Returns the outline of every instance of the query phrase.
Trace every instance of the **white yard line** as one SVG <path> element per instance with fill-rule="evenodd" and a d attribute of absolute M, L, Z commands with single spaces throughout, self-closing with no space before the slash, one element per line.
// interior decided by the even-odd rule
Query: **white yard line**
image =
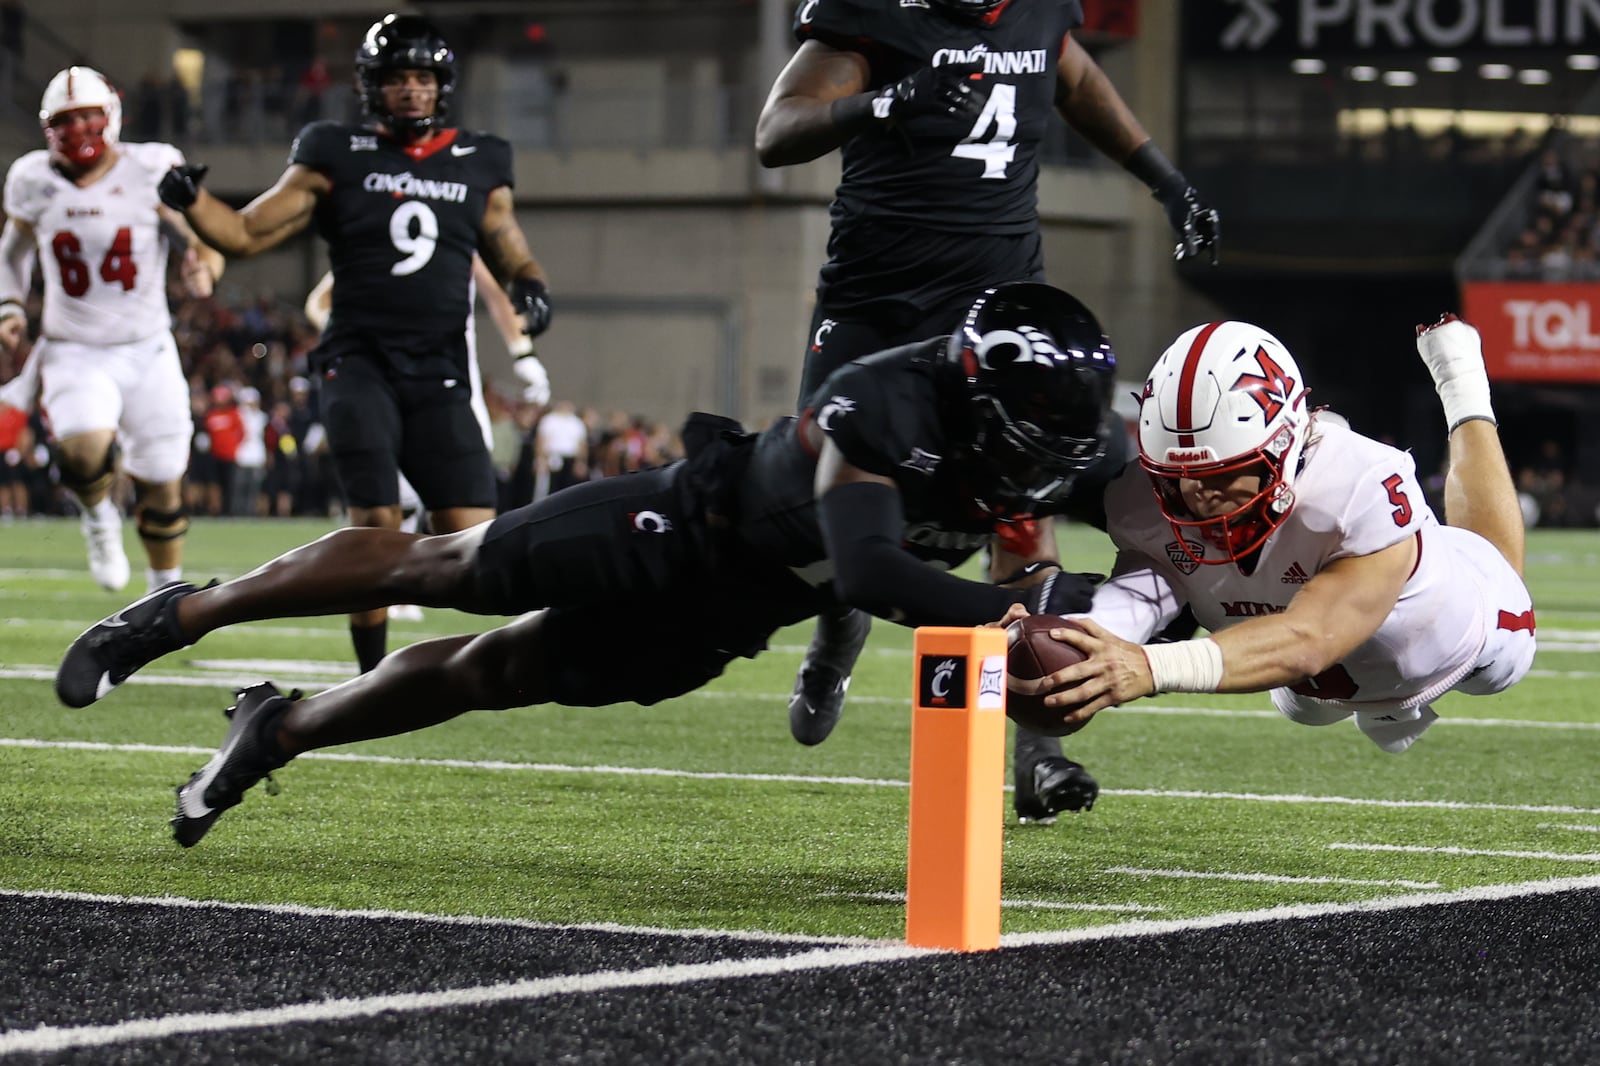
<path fill-rule="evenodd" d="M 349 664 L 310 660 L 246 659 L 206 659 L 190 661 L 190 665 L 218 671 L 218 675 L 141 672 L 124 681 L 125 685 L 213 688 L 231 691 L 242 682 L 265 676 L 289 676 L 309 691 L 338 684 L 354 675 Z M 1133 715 L 1235 719 L 1279 720 L 1282 716 L 1276 710 L 1149 704 L 1137 704 L 1116 708 L 1112 713 L 1121 716 Z M 1600 722 L 1535 720 L 1454 716 L 1446 715 L 1442 720 L 1443 727 L 1486 727 L 1546 730 L 1600 731 Z M 759 708 L 780 707 L 788 693 L 702 689 L 682 698 L 738 701 Z M 0 680 L 54 681 L 56 667 L 45 664 L 0 665 Z M 909 697 L 850 695 L 851 704 L 909 706 Z M 1559 672 L 1561 677 L 1600 677 L 1600 672 Z M 1557 676 L 1557 672 L 1530 671 L 1530 675 Z"/>
<path fill-rule="evenodd" d="M 1330 850 L 1490 857 L 1569 862 L 1600 863 L 1600 853 L 1570 853 L 1539 851 L 1476 849 L 1453 846 L 1402 845 L 1369 843 L 1339 842 L 1325 845 Z"/>
<path fill-rule="evenodd" d="M 297 761 L 322 761 L 416 767 L 431 767 L 502 772 L 524 772 L 604 774 L 709 780 L 842 785 L 900 788 L 910 787 L 908 780 L 844 776 L 697 771 L 652 767 L 399 757 L 352 753 L 310 752 L 297 757 Z M 1600 808 L 1585 808 L 1566 805 L 1537 805 L 1389 799 L 1301 794 L 1268 794 L 1190 790 L 1102 789 L 1100 795 L 1166 799 L 1186 799 L 1315 805 L 1319 804 L 1394 809 L 1425 809 L 1499 811 L 1600 816 Z M 209 747 L 10 738 L 0 737 L 0 748 L 175 754 L 209 757 L 216 750 Z"/>
<path fill-rule="evenodd" d="M 1134 903 L 1118 904 L 1113 903 L 1101 904 L 1079 903 L 1044 900 L 1019 900 L 1003 898 L 1000 902 L 1002 908 L 1118 913 L 1149 913 L 1165 911 L 1166 907 Z M 836 898 L 905 903 L 908 898 L 906 892 L 826 892 L 818 894 L 824 898 Z"/>
<path fill-rule="evenodd" d="M 1402 888 L 1423 890 L 1441 888 L 1440 882 L 1422 882 L 1398 879 L 1378 880 L 1320 876 L 1296 876 L 1259 873 L 1234 873 L 1172 869 L 1152 869 L 1132 867 L 1108 867 L 1104 872 L 1110 874 L 1181 879 L 1216 880 L 1251 883 L 1304 884 L 1320 884 Z"/>

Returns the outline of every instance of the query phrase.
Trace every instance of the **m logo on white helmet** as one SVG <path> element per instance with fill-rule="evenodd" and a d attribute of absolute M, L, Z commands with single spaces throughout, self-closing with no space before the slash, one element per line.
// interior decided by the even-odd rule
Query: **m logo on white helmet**
<path fill-rule="evenodd" d="M 1242 374 L 1232 387 L 1234 391 L 1244 391 L 1263 409 L 1265 423 L 1270 424 L 1284 408 L 1297 384 L 1272 358 L 1264 347 L 1258 347 L 1254 357 L 1262 371 L 1261 375 Z"/>
<path fill-rule="evenodd" d="M 1023 325 L 1015 329 L 996 329 L 983 335 L 975 349 L 975 355 L 980 366 L 987 370 L 995 369 L 995 361 L 1009 357 L 1011 362 L 1018 364 L 1029 363 L 1052 367 L 1066 358 L 1049 335 L 1031 326 Z"/>

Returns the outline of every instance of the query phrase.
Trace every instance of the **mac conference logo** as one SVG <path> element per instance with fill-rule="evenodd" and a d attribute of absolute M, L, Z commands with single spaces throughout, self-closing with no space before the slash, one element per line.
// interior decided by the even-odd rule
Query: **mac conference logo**
<path fill-rule="evenodd" d="M 942 708 L 965 708 L 967 704 L 967 665 L 964 658 L 946 655 L 925 655 L 920 657 L 918 676 L 919 706 Z"/>

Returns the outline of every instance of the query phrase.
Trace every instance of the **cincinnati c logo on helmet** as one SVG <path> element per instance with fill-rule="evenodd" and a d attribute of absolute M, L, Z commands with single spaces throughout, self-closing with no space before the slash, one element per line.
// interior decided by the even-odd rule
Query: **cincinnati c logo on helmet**
<path fill-rule="evenodd" d="M 979 365 L 984 369 L 994 369 L 989 354 L 1009 350 L 1014 363 L 1034 363 L 1046 366 L 1054 366 L 1064 355 L 1057 349 L 1049 335 L 1031 326 L 1023 325 L 1016 329 L 996 329 L 983 335 L 975 352 Z"/>
<path fill-rule="evenodd" d="M 1258 347 L 1255 357 L 1262 371 L 1261 375 L 1241 375 L 1232 390 L 1245 392 L 1253 398 L 1263 410 L 1265 422 L 1271 423 L 1288 403 L 1290 394 L 1296 386 L 1296 382 L 1286 374 L 1263 348 Z"/>

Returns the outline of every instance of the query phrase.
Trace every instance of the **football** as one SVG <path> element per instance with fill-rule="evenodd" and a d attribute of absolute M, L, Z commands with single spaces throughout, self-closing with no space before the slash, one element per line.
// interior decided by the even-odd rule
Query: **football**
<path fill-rule="evenodd" d="M 1063 627 L 1078 628 L 1074 621 L 1057 615 L 1029 615 L 1013 623 L 1007 629 L 1008 649 L 1007 674 L 1018 679 L 1033 680 L 1082 661 L 1086 657 L 1074 647 L 1050 638 L 1050 630 Z M 1085 723 L 1064 723 L 1062 717 L 1073 710 L 1072 706 L 1046 707 L 1041 696 L 1021 695 L 1008 687 L 1006 698 L 1006 714 L 1020 726 L 1042 735 L 1063 736 L 1076 731 Z"/>

